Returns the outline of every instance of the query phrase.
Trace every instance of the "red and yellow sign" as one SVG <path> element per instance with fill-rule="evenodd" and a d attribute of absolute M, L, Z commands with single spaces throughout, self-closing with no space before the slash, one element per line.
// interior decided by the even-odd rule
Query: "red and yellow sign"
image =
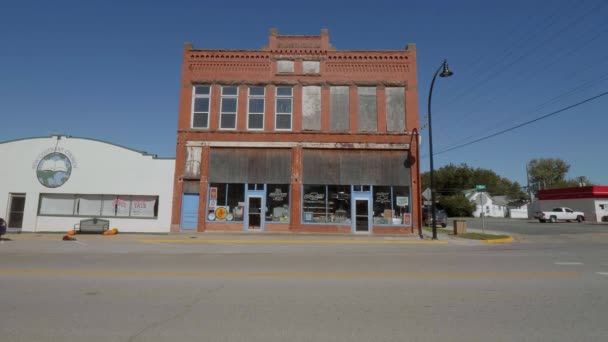
<path fill-rule="evenodd" d="M 215 215 L 217 219 L 222 220 L 226 219 L 227 211 L 225 207 L 218 207 L 215 211 Z"/>
<path fill-rule="evenodd" d="M 411 224 L 411 214 L 407 213 L 405 214 L 404 215 L 404 223 L 406 226 L 410 226 Z"/>

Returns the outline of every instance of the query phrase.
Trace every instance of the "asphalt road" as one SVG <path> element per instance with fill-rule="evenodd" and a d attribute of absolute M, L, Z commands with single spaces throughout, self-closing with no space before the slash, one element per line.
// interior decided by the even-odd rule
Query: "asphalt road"
<path fill-rule="evenodd" d="M 74 242 L 58 241 L 58 237 L 39 238 L 17 236 L 0 245 L 0 300 L 2 341 L 382 341 L 608 341 L 608 327 L 605 323 L 608 315 L 608 239 L 596 238 L 570 244 L 544 243 L 517 243 L 505 245 L 489 245 L 472 242 L 454 242 L 418 245 L 415 238 L 400 245 L 400 240 L 346 242 L 284 241 L 245 243 L 230 241 L 210 243 L 197 239 L 170 242 L 90 238 L 83 237 Z"/>
<path fill-rule="evenodd" d="M 549 236 L 568 234 L 590 234 L 603 233 L 608 234 L 608 224 L 601 224 L 585 222 L 581 223 L 575 222 L 541 223 L 536 220 L 515 219 L 501 218 L 485 218 L 485 225 L 486 229 L 503 232 L 522 235 Z M 474 229 L 482 230 L 482 219 L 478 218 L 461 218 L 467 221 L 467 226 Z M 451 228 L 453 219 L 450 219 L 449 225 Z"/>

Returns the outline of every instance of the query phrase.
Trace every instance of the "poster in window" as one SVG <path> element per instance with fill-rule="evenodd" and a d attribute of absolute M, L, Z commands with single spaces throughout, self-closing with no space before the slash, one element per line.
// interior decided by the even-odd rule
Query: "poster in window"
<path fill-rule="evenodd" d="M 411 214 L 409 213 L 405 213 L 403 219 L 403 221 L 404 225 L 409 226 L 411 226 Z"/>
<path fill-rule="evenodd" d="M 154 217 L 154 210 L 156 198 L 152 196 L 133 196 L 131 203 L 131 216 L 140 217 Z"/>

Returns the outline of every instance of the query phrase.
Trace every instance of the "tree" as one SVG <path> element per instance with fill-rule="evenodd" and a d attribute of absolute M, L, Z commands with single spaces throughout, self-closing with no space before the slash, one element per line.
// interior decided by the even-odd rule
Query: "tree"
<path fill-rule="evenodd" d="M 523 192 L 519 183 L 511 181 L 498 175 L 494 171 L 480 168 L 473 168 L 465 164 L 456 165 L 449 164 L 435 171 L 435 182 L 434 187 L 437 201 L 439 206 L 446 210 L 448 216 L 471 216 L 476 206 L 464 197 L 464 191 L 474 189 L 477 184 L 481 184 L 486 185 L 486 190 L 490 195 L 497 196 L 503 195 L 508 197 L 512 200 L 517 200 L 523 202 L 528 198 L 527 194 Z M 423 189 L 430 186 L 430 173 L 426 172 L 422 176 Z"/>
<path fill-rule="evenodd" d="M 435 170 L 435 182 L 434 187 L 437 197 L 461 193 L 466 190 L 474 189 L 477 184 L 481 184 L 486 185 L 486 190 L 490 195 L 497 196 L 503 195 L 513 199 L 520 199 L 527 198 L 527 195 L 522 191 L 521 186 L 518 182 L 513 182 L 500 176 L 491 170 L 479 168 L 473 168 L 465 164 L 456 165 L 450 164 Z M 430 186 L 430 173 L 426 172 L 422 176 L 423 189 Z"/>
<path fill-rule="evenodd" d="M 527 168 L 531 183 L 536 184 L 536 188 L 553 188 L 560 187 L 560 183 L 565 182 L 565 177 L 571 166 L 563 160 L 558 158 L 548 158 L 542 159 L 534 159 L 529 162 Z"/>
<path fill-rule="evenodd" d="M 438 206 L 445 209 L 447 215 L 451 217 L 471 217 L 476 205 L 471 202 L 462 194 L 456 194 L 449 196 L 442 196 L 438 202 Z"/>
<path fill-rule="evenodd" d="M 533 159 L 528 164 L 528 174 L 534 189 L 548 189 L 570 187 L 575 187 L 588 185 L 592 185 L 592 183 L 586 176 L 570 179 L 566 179 L 566 175 L 570 168 L 569 164 L 563 160 L 558 158 L 542 158 L 540 159 Z"/>

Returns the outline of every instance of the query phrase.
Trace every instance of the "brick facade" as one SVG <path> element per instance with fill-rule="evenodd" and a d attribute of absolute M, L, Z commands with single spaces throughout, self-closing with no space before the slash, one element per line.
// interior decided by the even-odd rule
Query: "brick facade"
<path fill-rule="evenodd" d="M 210 151 L 215 148 L 274 149 L 289 149 L 291 158 L 289 189 L 289 222 L 266 224 L 263 231 L 323 232 L 350 233 L 355 229 L 346 224 L 318 224 L 302 222 L 303 188 L 307 181 L 303 179 L 303 156 L 305 151 L 330 150 L 338 158 L 347 151 L 361 151 L 374 155 L 402 153 L 404 160 L 409 154 L 410 166 L 404 174 L 409 189 L 407 210 L 411 216 L 411 225 L 372 224 L 371 212 L 369 217 L 373 234 L 414 233 L 420 229 L 420 179 L 418 141 L 418 116 L 415 45 L 411 44 L 405 50 L 387 51 L 338 51 L 330 44 L 328 30 L 322 30 L 320 36 L 302 36 L 280 35 L 273 29 L 270 34 L 268 45 L 259 50 L 196 50 L 190 43 L 184 46 L 178 124 L 172 221 L 172 231 L 180 231 L 184 182 L 199 182 L 199 206 L 197 231 L 218 230 L 244 230 L 242 222 L 220 222 L 207 220 L 210 179 Z M 320 106 L 319 129 L 305 129 L 303 125 L 303 108 L 310 105 L 303 96 L 303 87 L 320 87 Z M 254 130 L 248 128 L 248 100 L 249 87 L 264 87 L 263 130 Z M 193 127 L 193 87 L 198 85 L 209 86 L 208 104 L 207 127 Z M 228 129 L 220 128 L 220 113 L 222 109 L 222 88 L 232 86 L 237 87 L 236 104 L 236 124 Z M 338 121 L 338 125 L 345 125 L 346 129 L 332 129 L 331 87 L 346 87 L 345 95 L 349 99 L 339 104 L 349 107 L 345 117 L 349 124 Z M 277 91 L 279 87 L 292 89 L 291 106 L 291 128 L 286 130 L 275 129 L 284 121 L 277 122 Z M 359 88 L 375 89 L 375 113 L 365 108 L 365 115 L 375 114 L 377 118 L 364 124 L 377 126 L 374 131 L 362 131 Z M 386 92 L 391 87 L 399 106 L 404 99 L 404 112 L 387 119 L 391 97 Z M 279 72 L 279 60 L 288 68 L 293 61 L 293 71 Z M 403 122 L 403 128 L 398 130 L 391 126 L 395 122 Z M 318 71 L 305 70 L 304 64 L 313 69 L 318 65 Z M 362 178 L 360 185 L 373 184 Z M 230 122 L 231 114 L 224 116 Z M 316 108 L 314 103 L 307 110 Z"/>

